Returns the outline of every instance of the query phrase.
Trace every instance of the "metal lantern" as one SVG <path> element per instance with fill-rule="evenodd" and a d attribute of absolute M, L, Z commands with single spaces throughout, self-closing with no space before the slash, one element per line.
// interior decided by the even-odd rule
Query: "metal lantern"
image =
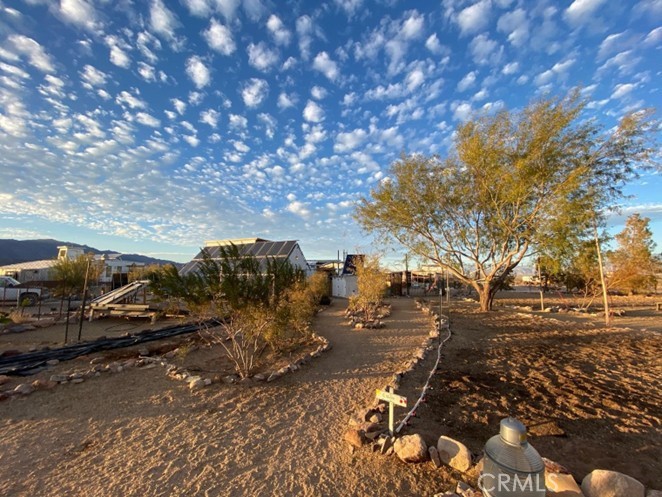
<path fill-rule="evenodd" d="M 484 448 L 485 455 L 483 467 L 479 481 L 479 485 L 485 497 L 546 497 L 544 473 L 545 469 L 543 460 L 537 451 L 527 442 L 525 425 L 514 418 L 510 417 L 500 420 L 500 433 L 489 439 Z"/>

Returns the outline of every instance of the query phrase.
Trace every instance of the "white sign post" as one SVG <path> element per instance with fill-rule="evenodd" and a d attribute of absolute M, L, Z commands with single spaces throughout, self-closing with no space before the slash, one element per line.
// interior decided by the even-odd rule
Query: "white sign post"
<path fill-rule="evenodd" d="M 388 402 L 389 406 L 389 431 L 391 436 L 395 435 L 394 434 L 394 407 L 396 404 L 401 407 L 407 407 L 407 401 L 406 397 L 395 394 L 392 387 L 387 387 L 387 391 L 383 391 L 378 389 L 376 391 L 376 396 L 378 400 L 382 400 Z"/>

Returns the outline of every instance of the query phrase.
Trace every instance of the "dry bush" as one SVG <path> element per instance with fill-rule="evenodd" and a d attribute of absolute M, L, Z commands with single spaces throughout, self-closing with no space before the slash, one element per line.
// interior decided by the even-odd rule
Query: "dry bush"
<path fill-rule="evenodd" d="M 377 256 L 365 257 L 361 264 L 356 265 L 358 294 L 349 298 L 349 310 L 354 313 L 362 314 L 366 321 L 371 321 L 375 319 L 378 313 L 388 286 L 385 272 L 381 270 Z"/>

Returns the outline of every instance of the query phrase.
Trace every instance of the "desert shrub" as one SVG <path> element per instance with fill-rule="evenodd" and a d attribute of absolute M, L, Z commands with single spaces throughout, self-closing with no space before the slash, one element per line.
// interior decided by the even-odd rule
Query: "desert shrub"
<path fill-rule="evenodd" d="M 377 257 L 366 257 L 356 266 L 357 284 L 357 294 L 349 298 L 349 308 L 351 312 L 361 314 L 368 321 L 375 319 L 379 311 L 384 296 L 388 287 L 386 273 L 379 267 L 379 261 Z"/>

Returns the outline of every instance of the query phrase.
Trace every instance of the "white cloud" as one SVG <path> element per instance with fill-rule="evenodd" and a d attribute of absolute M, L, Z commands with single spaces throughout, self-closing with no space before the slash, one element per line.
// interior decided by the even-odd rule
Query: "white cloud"
<path fill-rule="evenodd" d="M 340 8 L 345 11 L 345 12 L 350 19 L 356 12 L 363 4 L 363 0 L 334 0 L 334 3 Z"/>
<path fill-rule="evenodd" d="M 627 95 L 635 89 L 636 85 L 629 83 L 624 84 L 617 84 L 615 87 L 613 92 L 611 96 L 612 99 L 618 99 L 622 98 Z"/>
<path fill-rule="evenodd" d="M 148 106 L 144 101 L 128 92 L 129 91 L 122 91 L 115 99 L 116 103 L 123 106 L 127 106 L 132 109 L 144 109 Z"/>
<path fill-rule="evenodd" d="M 209 46 L 214 50 L 224 55 L 231 55 L 236 49 L 236 45 L 233 39 L 231 30 L 214 19 L 212 19 L 209 28 L 202 33 Z"/>
<path fill-rule="evenodd" d="M 266 25 L 272 36 L 275 42 L 280 45 L 289 45 L 291 37 L 291 32 L 285 28 L 284 24 L 278 16 L 272 14 L 269 18 Z"/>
<path fill-rule="evenodd" d="M 467 74 L 458 82 L 457 87 L 458 91 L 463 92 L 475 84 L 476 78 L 476 71 L 472 71 Z"/>
<path fill-rule="evenodd" d="M 248 123 L 247 119 L 243 116 L 235 114 L 230 114 L 229 119 L 230 123 L 230 127 L 234 129 L 246 129 Z"/>
<path fill-rule="evenodd" d="M 324 88 L 316 85 L 311 90 L 311 94 L 315 99 L 319 100 L 324 99 L 327 95 L 328 91 Z"/>
<path fill-rule="evenodd" d="M 439 54 L 443 52 L 443 48 L 436 34 L 431 34 L 427 39 L 425 45 L 428 50 L 434 54 Z"/>
<path fill-rule="evenodd" d="M 155 72 L 155 68 L 143 62 L 138 62 L 138 72 L 141 77 L 146 81 L 151 82 L 156 80 Z"/>
<path fill-rule="evenodd" d="M 313 64 L 313 68 L 323 73 L 326 77 L 332 81 L 335 81 L 337 78 L 339 73 L 338 68 L 336 62 L 332 60 L 329 56 L 327 52 L 324 51 L 317 54 L 314 60 Z"/>
<path fill-rule="evenodd" d="M 55 69 L 49 55 L 45 51 L 41 45 L 33 39 L 23 35 L 12 34 L 7 38 L 10 42 L 19 53 L 27 58 L 28 63 L 42 72 L 50 73 L 55 71 Z"/>
<path fill-rule="evenodd" d="M 199 145 L 200 141 L 197 137 L 198 136 L 190 135 L 183 135 L 182 138 L 184 140 L 191 146 L 193 147 L 197 147 Z"/>
<path fill-rule="evenodd" d="M 250 43 L 247 48 L 249 59 L 249 64 L 257 69 L 261 71 L 267 71 L 276 64 L 278 63 L 279 55 L 277 50 L 272 50 L 263 42 L 259 42 L 258 44 Z"/>
<path fill-rule="evenodd" d="M 269 87 L 268 83 L 264 80 L 256 78 L 252 78 L 247 82 L 246 82 L 241 92 L 242 98 L 247 107 L 256 107 L 261 104 L 268 94 Z"/>
<path fill-rule="evenodd" d="M 136 120 L 140 123 L 146 126 L 154 127 L 155 128 L 160 127 L 161 123 L 160 120 L 154 117 L 147 113 L 143 112 L 138 112 L 136 115 Z"/>
<path fill-rule="evenodd" d="M 210 72 L 206 65 L 202 61 L 200 57 L 194 55 L 189 58 L 186 63 L 186 72 L 189 77 L 197 88 L 199 89 L 203 88 L 209 84 L 211 79 Z"/>
<path fill-rule="evenodd" d="M 497 30 L 507 34 L 508 41 L 513 45 L 517 47 L 523 46 L 527 43 L 529 34 L 529 26 L 526 13 L 523 9 L 519 8 L 511 12 L 505 14 L 500 17 L 497 23 Z"/>
<path fill-rule="evenodd" d="M 662 27 L 657 27 L 649 32 L 644 41 L 644 45 L 649 45 L 654 46 L 662 42 Z"/>
<path fill-rule="evenodd" d="M 571 25 L 580 25 L 592 19 L 596 11 L 606 0 L 576 0 L 564 11 L 564 17 Z"/>
<path fill-rule="evenodd" d="M 410 92 L 413 91 L 421 85 L 425 80 L 425 76 L 422 70 L 417 68 L 413 70 L 408 74 L 406 78 L 406 82 L 407 88 Z"/>
<path fill-rule="evenodd" d="M 490 39 L 484 32 L 474 38 L 470 43 L 470 48 L 473 59 L 477 64 L 484 65 L 494 65 L 499 62 L 503 53 L 503 47 L 495 41 Z"/>
<path fill-rule="evenodd" d="M 295 66 L 297 62 L 295 58 L 290 56 L 285 61 L 281 67 L 281 70 L 286 71 L 290 69 Z"/>
<path fill-rule="evenodd" d="M 507 64 L 503 67 L 502 72 L 505 75 L 511 75 L 515 73 L 519 70 L 519 63 L 517 62 L 513 62 Z"/>
<path fill-rule="evenodd" d="M 367 132 L 360 128 L 358 128 L 350 132 L 342 132 L 337 134 L 334 146 L 334 151 L 340 153 L 352 150 L 359 146 L 367 138 Z"/>
<path fill-rule="evenodd" d="M 219 116 L 220 118 L 220 113 L 212 108 L 207 110 L 200 113 L 200 122 L 207 124 L 213 128 L 217 127 Z"/>
<path fill-rule="evenodd" d="M 290 202 L 286 208 L 288 211 L 302 218 L 307 219 L 310 215 L 309 204 L 298 201 L 294 201 Z"/>
<path fill-rule="evenodd" d="M 575 59 L 570 58 L 564 61 L 556 63 L 552 68 L 543 72 L 539 74 L 535 77 L 534 82 L 537 86 L 542 86 L 546 84 L 550 83 L 555 76 L 565 77 L 567 70 L 575 63 Z"/>
<path fill-rule="evenodd" d="M 126 46 L 118 37 L 110 35 L 105 37 L 105 41 L 107 45 L 110 49 L 110 61 L 115 65 L 126 69 L 130 66 L 131 60 L 127 54 L 124 50 L 125 46 Z"/>
<path fill-rule="evenodd" d="M 303 116 L 306 121 L 318 123 L 324 119 L 324 112 L 322 108 L 315 102 L 309 99 L 303 111 Z"/>
<path fill-rule="evenodd" d="M 311 17 L 307 15 L 303 15 L 296 20 L 296 29 L 299 40 L 299 48 L 303 59 L 308 60 L 310 56 L 310 47 L 313 40 L 313 36 L 316 32 L 317 29 Z"/>
<path fill-rule="evenodd" d="M 179 22 L 174 14 L 165 6 L 161 0 L 152 0 L 150 7 L 150 25 L 152 30 L 169 40 L 175 40 L 175 31 L 179 25 Z"/>
<path fill-rule="evenodd" d="M 5 73 L 13 75 L 23 79 L 30 79 L 30 74 L 20 68 L 6 63 L 0 62 L 0 70 L 4 71 Z"/>
<path fill-rule="evenodd" d="M 96 12 L 93 6 L 88 3 L 84 0 L 61 0 L 59 13 L 65 20 L 89 30 L 95 30 L 98 26 Z"/>
<path fill-rule="evenodd" d="M 179 114 L 179 115 L 183 115 L 185 111 L 187 106 L 186 103 L 179 99 L 175 98 L 170 100 L 171 101 L 176 110 Z"/>
<path fill-rule="evenodd" d="M 189 10 L 191 14 L 200 17 L 205 17 L 209 14 L 211 10 L 211 6 L 207 0 L 183 0 L 183 2 Z"/>
<path fill-rule="evenodd" d="M 460 102 L 454 101 L 456 102 L 451 103 L 451 109 L 453 112 L 453 119 L 461 121 L 466 121 L 471 115 L 473 111 L 471 104 L 467 102 Z"/>
<path fill-rule="evenodd" d="M 424 29 L 424 17 L 414 10 L 410 14 L 409 16 L 403 23 L 399 34 L 403 39 L 408 40 L 416 39 L 422 36 Z"/>
<path fill-rule="evenodd" d="M 84 82 L 83 84 L 86 88 L 90 89 L 95 86 L 104 86 L 106 82 L 108 75 L 101 71 L 90 65 L 85 65 L 82 72 L 81 71 L 81 76 Z"/>
<path fill-rule="evenodd" d="M 462 34 L 471 34 L 479 31 L 486 27 L 489 22 L 490 18 L 491 4 L 490 0 L 482 0 L 460 11 L 457 16 L 457 22 L 459 25 Z"/>
<path fill-rule="evenodd" d="M 615 53 L 622 51 L 624 47 L 623 46 L 624 37 L 625 33 L 621 32 L 622 33 L 611 34 L 606 37 L 601 43 L 598 51 L 597 60 L 602 60 Z"/>
<path fill-rule="evenodd" d="M 282 109 L 288 108 L 294 106 L 296 102 L 296 97 L 293 95 L 289 95 L 284 92 L 280 92 L 277 103 L 278 107 Z"/>

